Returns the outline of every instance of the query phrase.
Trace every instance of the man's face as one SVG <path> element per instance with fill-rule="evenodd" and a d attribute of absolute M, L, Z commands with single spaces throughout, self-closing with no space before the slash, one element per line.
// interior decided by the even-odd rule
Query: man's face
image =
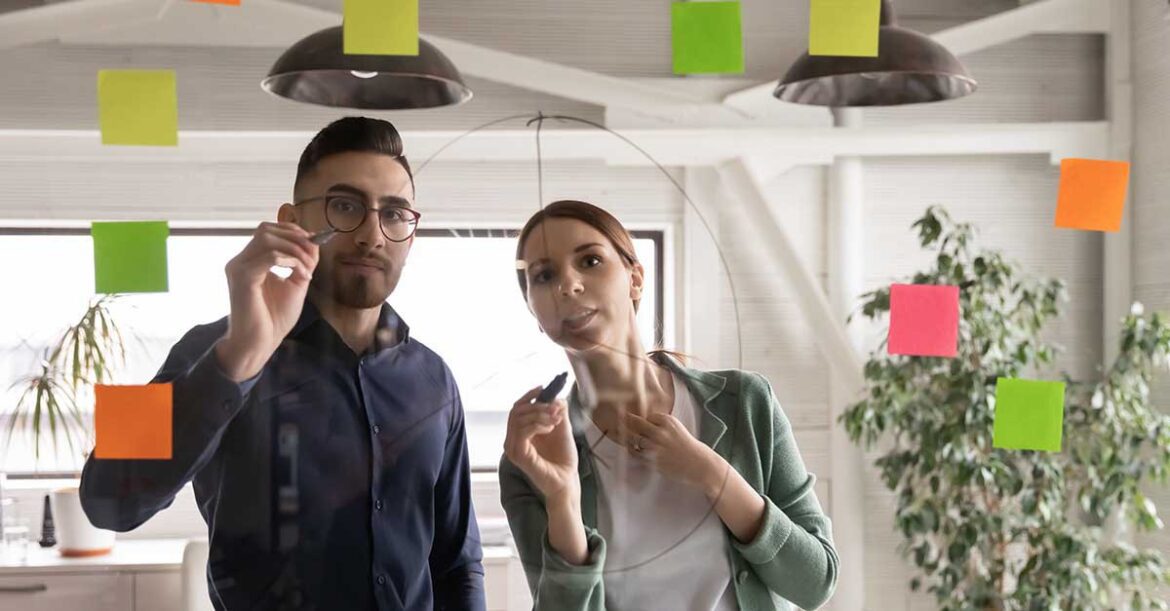
<path fill-rule="evenodd" d="M 312 234 L 329 228 L 326 215 L 326 195 L 345 195 L 348 199 L 361 201 L 368 209 L 365 219 L 355 231 L 345 233 L 339 232 L 320 248 L 319 262 L 313 275 L 312 286 L 321 296 L 329 297 L 345 307 L 367 309 L 381 306 L 397 285 L 414 237 L 402 242 L 392 241 L 383 233 L 374 210 L 394 206 L 413 207 L 414 195 L 409 175 L 399 162 L 387 155 L 368 152 L 347 152 L 324 157 L 296 186 L 294 195 L 296 203 L 309 200 L 302 204 L 281 206 L 279 219 L 296 222 Z"/>

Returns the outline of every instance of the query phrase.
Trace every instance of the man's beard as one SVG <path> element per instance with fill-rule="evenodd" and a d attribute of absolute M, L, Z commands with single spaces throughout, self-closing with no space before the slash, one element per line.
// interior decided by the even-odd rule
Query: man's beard
<path fill-rule="evenodd" d="M 379 307 L 388 298 L 391 291 L 383 289 L 379 290 L 375 289 L 376 284 L 373 279 L 365 276 L 357 276 L 352 278 L 347 282 L 334 282 L 334 299 L 340 304 L 347 307 L 365 309 Z"/>
<path fill-rule="evenodd" d="M 334 268 L 326 274 L 315 273 L 313 281 L 338 304 L 348 308 L 365 309 L 379 307 L 386 301 L 393 290 L 394 280 L 390 279 L 386 287 L 379 287 L 378 278 L 371 277 L 363 274 L 351 274 L 349 278 L 343 280 L 340 268 Z M 326 271 L 318 268 L 318 272 Z"/>

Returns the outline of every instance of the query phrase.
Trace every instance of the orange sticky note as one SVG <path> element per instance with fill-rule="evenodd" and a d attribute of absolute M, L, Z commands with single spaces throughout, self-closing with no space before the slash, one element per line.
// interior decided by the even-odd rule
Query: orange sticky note
<path fill-rule="evenodd" d="M 142 385 L 95 385 L 96 400 L 95 413 L 96 445 L 93 456 L 98 459 L 157 459 L 168 460 L 172 458 L 173 437 L 172 384 L 167 383 Z"/>
<path fill-rule="evenodd" d="M 1062 160 L 1055 225 L 1062 228 L 1117 232 L 1120 228 L 1127 191 L 1130 169 L 1130 162 L 1067 158 Z"/>
<path fill-rule="evenodd" d="M 240 0 L 192 0 L 192 1 L 201 3 L 216 4 L 229 5 L 238 6 L 241 4 Z"/>

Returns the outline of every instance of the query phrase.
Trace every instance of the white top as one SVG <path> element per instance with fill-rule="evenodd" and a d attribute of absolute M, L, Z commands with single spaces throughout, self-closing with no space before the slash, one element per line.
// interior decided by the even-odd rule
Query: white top
<path fill-rule="evenodd" d="M 630 456 L 630 451 L 607 437 L 587 418 L 586 437 L 594 455 L 594 473 L 599 479 L 598 504 L 598 530 L 607 542 L 606 565 L 603 569 L 606 608 L 612 611 L 735 611 L 738 607 L 732 583 L 725 532 L 719 517 L 705 495 L 697 489 L 665 478 L 646 460 Z M 697 409 L 689 389 L 673 375 L 675 398 L 672 414 L 697 438 Z"/>

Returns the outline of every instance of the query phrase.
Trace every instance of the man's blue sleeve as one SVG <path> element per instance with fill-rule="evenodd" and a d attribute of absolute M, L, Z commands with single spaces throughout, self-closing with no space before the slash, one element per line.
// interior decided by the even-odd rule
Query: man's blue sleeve
<path fill-rule="evenodd" d="M 151 383 L 171 383 L 173 388 L 173 450 L 171 460 L 97 459 L 91 454 L 84 467 L 79 488 L 83 510 L 95 526 L 121 532 L 132 530 L 172 503 L 177 492 L 211 461 L 228 426 L 243 406 L 259 375 L 240 383 L 233 382 L 220 369 L 213 348 L 226 329 L 225 321 L 193 328 L 172 348 L 163 366 Z"/>

